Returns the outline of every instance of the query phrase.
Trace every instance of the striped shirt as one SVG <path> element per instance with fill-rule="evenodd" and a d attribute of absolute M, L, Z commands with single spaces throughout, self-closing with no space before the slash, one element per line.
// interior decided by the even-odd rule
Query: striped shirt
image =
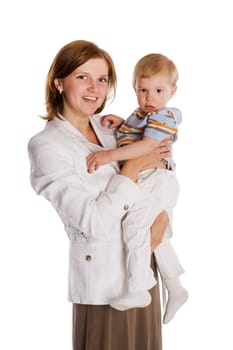
<path fill-rule="evenodd" d="M 178 126 L 182 120 L 182 115 L 180 109 L 167 107 L 154 112 L 145 113 L 138 107 L 124 122 L 119 128 L 116 135 L 117 137 L 118 146 L 123 146 L 139 140 L 144 136 L 150 137 L 154 139 L 159 141 L 169 136 L 169 135 L 173 135 L 175 141 L 177 138 Z"/>

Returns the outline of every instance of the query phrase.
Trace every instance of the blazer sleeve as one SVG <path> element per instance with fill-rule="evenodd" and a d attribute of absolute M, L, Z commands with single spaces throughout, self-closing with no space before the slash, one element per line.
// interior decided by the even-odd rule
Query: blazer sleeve
<path fill-rule="evenodd" d="M 31 184 L 36 193 L 42 195 L 51 203 L 66 226 L 75 227 L 87 237 L 99 238 L 108 236 L 112 232 L 116 232 L 116 225 L 120 226 L 120 222 L 131 206 L 142 197 L 143 193 L 139 186 L 128 178 L 117 174 L 111 176 L 107 182 L 105 188 L 97 193 L 93 193 L 90 189 L 90 184 L 88 183 L 87 176 L 74 165 L 74 160 L 68 151 L 63 149 L 59 144 L 52 144 L 47 141 L 42 142 L 36 138 L 32 138 L 29 142 L 28 149 L 31 167 L 30 178 Z"/>

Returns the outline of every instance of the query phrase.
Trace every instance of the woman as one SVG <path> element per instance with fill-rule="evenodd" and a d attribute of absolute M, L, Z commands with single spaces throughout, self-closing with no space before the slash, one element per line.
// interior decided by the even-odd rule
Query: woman
<path fill-rule="evenodd" d="M 143 192 L 136 183 L 138 173 L 144 169 L 154 167 L 165 167 L 160 158 L 170 156 L 169 141 L 164 142 L 163 147 L 155 148 L 149 155 L 133 160 L 127 161 L 120 171 L 117 164 L 113 162 L 92 173 L 87 172 L 86 158 L 89 153 L 102 149 L 109 149 L 117 146 L 113 130 L 101 127 L 99 114 L 103 109 L 107 100 L 111 95 L 115 96 L 116 76 L 114 65 L 109 54 L 93 43 L 80 40 L 65 45 L 56 55 L 48 73 L 46 85 L 46 100 L 47 114 L 43 117 L 48 121 L 43 131 L 31 138 L 28 148 L 31 165 L 31 183 L 34 190 L 51 202 L 61 219 L 70 240 L 69 283 L 69 301 L 73 303 L 73 342 L 74 350 L 117 350 L 121 348 L 125 350 L 161 350 L 161 320 L 158 284 L 151 289 L 152 303 L 146 308 L 128 310 L 123 312 L 112 309 L 109 305 L 112 300 L 123 293 L 125 286 L 125 258 L 121 230 L 121 222 L 130 207 L 143 197 Z M 152 250 L 160 240 L 152 225 Z M 155 262 L 152 258 L 152 266 L 157 277 Z"/>

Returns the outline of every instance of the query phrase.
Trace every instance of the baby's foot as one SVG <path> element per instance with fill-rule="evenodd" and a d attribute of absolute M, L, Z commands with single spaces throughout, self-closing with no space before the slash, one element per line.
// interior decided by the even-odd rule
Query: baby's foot
<path fill-rule="evenodd" d="M 141 292 L 139 292 L 126 294 L 126 295 L 121 298 L 115 300 L 109 305 L 112 307 L 120 311 L 122 311 L 132 308 L 142 307 L 141 308 L 145 307 L 149 305 L 151 301 L 151 296 L 149 292 L 145 291 Z"/>
<path fill-rule="evenodd" d="M 168 301 L 167 301 L 165 313 L 163 319 L 163 323 L 166 324 L 171 320 L 179 309 L 187 300 L 189 295 L 188 294 L 187 290 L 185 288 L 181 288 L 183 289 L 180 289 L 178 294 L 174 294 L 172 293 L 168 295 Z"/>

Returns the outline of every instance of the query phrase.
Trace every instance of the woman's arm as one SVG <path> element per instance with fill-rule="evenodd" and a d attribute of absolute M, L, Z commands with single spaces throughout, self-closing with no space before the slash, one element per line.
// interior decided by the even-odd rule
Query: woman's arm
<path fill-rule="evenodd" d="M 151 251 L 153 252 L 161 242 L 162 242 L 165 231 L 169 223 L 169 219 L 167 213 L 164 211 L 162 211 L 155 219 L 151 227 Z"/>
<path fill-rule="evenodd" d="M 118 175 L 111 168 L 103 169 L 103 173 L 88 174 L 85 168 L 85 155 L 80 148 L 80 154 L 71 154 L 71 150 L 62 144 L 60 139 L 55 142 L 40 135 L 34 138 L 29 142 L 28 149 L 31 166 L 31 172 L 30 176 L 31 184 L 36 193 L 42 195 L 53 205 L 66 227 L 68 226 L 73 227 L 84 233 L 86 237 L 102 238 L 111 235 L 111 232 L 116 232 L 115 226 L 120 224 L 121 220 L 127 212 L 143 195 L 143 191 L 136 183 L 138 173 L 142 170 L 148 167 L 164 167 L 160 161 L 161 153 L 164 151 L 169 153 L 169 145 L 156 149 L 145 157 L 127 161 Z M 98 183 L 102 183 L 101 187 Z"/>
<path fill-rule="evenodd" d="M 87 160 L 87 168 L 89 172 L 96 170 L 102 165 L 106 164 L 112 161 L 117 161 L 133 159 L 141 157 L 147 154 L 153 149 L 156 151 L 160 145 L 164 144 L 150 137 L 144 137 L 143 139 L 129 144 L 122 147 L 116 148 L 111 150 L 101 151 L 94 152 L 88 155 Z M 166 138 L 165 142 L 171 139 Z"/>
<path fill-rule="evenodd" d="M 143 156 L 134 159 L 128 160 L 126 161 L 124 165 L 120 171 L 120 174 L 129 177 L 132 181 L 136 181 L 138 176 L 139 172 L 146 169 L 161 168 L 165 168 L 164 162 L 160 159 L 167 157 L 171 157 L 171 149 L 172 139 L 168 138 L 161 141 L 159 146 L 158 147 L 154 147 L 149 153 Z"/>
<path fill-rule="evenodd" d="M 28 149 L 31 166 L 31 171 L 30 176 L 31 184 L 36 193 L 42 195 L 50 202 L 57 212 L 66 227 L 73 227 L 84 233 L 86 237 L 102 238 L 111 235 L 111 232 L 117 232 L 116 225 L 120 226 L 121 220 L 126 213 L 143 195 L 143 191 L 136 183 L 137 174 L 143 168 L 138 160 L 133 161 L 125 165 L 119 174 L 115 173 L 113 167 L 109 166 L 100 173 L 88 174 L 85 168 L 85 153 L 81 148 L 79 153 L 73 154 L 70 148 L 63 145 L 60 139 L 55 142 L 40 135 L 29 142 Z"/>

